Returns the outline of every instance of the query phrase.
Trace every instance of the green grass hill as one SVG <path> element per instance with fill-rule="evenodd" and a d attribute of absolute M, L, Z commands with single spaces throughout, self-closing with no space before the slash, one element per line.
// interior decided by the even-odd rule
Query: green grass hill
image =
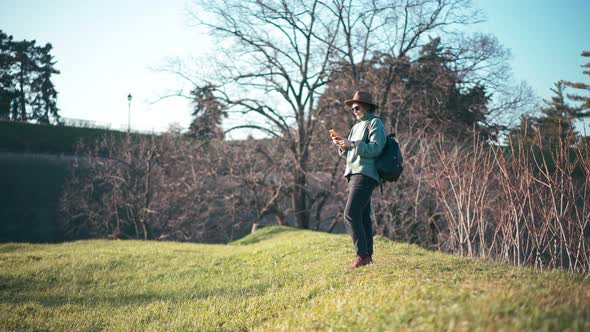
<path fill-rule="evenodd" d="M 55 244 L 0 244 L 0 330 L 44 330 L 71 331 L 122 330 L 147 331 L 318 330 L 382 331 L 387 330 L 490 330 L 547 330 L 590 330 L 590 281 L 579 276 L 562 272 L 542 272 L 428 251 L 416 246 L 376 238 L 375 264 L 356 270 L 348 270 L 354 256 L 349 237 L 280 227 L 268 227 L 230 245 L 209 245 L 173 242 L 92 240 Z"/>
<path fill-rule="evenodd" d="M 116 135 L 122 137 L 127 133 L 113 130 L 96 128 L 85 128 L 66 126 L 60 126 L 50 125 L 0 121 L 0 152 L 6 151 L 17 152 L 43 153 L 60 154 L 74 154 L 76 150 L 76 145 L 82 140 L 89 142 L 95 141 L 105 135 Z"/>

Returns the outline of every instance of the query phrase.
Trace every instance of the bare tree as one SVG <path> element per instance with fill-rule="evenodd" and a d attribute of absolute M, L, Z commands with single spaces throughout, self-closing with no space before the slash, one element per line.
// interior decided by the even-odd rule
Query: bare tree
<path fill-rule="evenodd" d="M 320 1 L 222 1 L 196 1 L 198 8 L 193 11 L 193 17 L 220 40 L 220 45 L 232 41 L 228 47 L 219 49 L 217 66 L 219 76 L 210 81 L 202 80 L 200 85 L 208 85 L 214 88 L 215 95 L 227 108 L 229 113 L 245 114 L 250 120 L 258 117 L 262 122 L 248 122 L 232 127 L 228 131 L 244 128 L 259 130 L 277 139 L 287 148 L 285 157 L 290 161 L 288 169 L 292 176 L 285 189 L 291 195 L 291 207 L 288 212 L 295 216 L 298 227 L 306 228 L 310 227 L 310 199 L 308 189 L 309 151 L 312 135 L 316 128 L 317 118 L 322 109 L 318 107 L 317 99 L 325 84 L 334 53 L 333 47 L 340 25 L 327 4 Z"/>
<path fill-rule="evenodd" d="M 227 109 L 229 114 L 245 114 L 246 120 L 228 130 L 251 128 L 277 138 L 288 148 L 288 156 L 291 161 L 292 182 L 287 185 L 292 201 L 291 211 L 300 227 L 308 228 L 310 224 L 312 197 L 307 187 L 310 170 L 310 149 L 318 121 L 326 110 L 340 105 L 339 101 L 349 97 L 353 90 L 367 84 L 382 105 L 389 105 L 394 84 L 398 81 L 399 66 L 418 54 L 418 50 L 430 42 L 430 37 L 448 33 L 456 27 L 481 21 L 482 13 L 472 8 L 472 0 L 445 0 L 353 1 L 349 0 L 317 1 L 292 0 L 279 2 L 254 0 L 242 1 L 219 1 L 199 0 L 191 11 L 192 17 L 219 40 L 214 66 L 217 70 L 214 77 L 188 78 L 194 85 L 207 87 Z M 492 47 L 480 52 L 486 56 L 474 56 L 470 48 L 456 51 L 456 57 L 466 63 L 461 68 L 471 68 L 471 72 L 489 65 L 489 59 L 500 58 L 502 54 L 490 52 Z M 370 61 L 377 54 L 387 54 L 394 60 L 388 63 L 387 76 L 368 80 Z M 324 92 L 325 86 L 340 71 L 348 77 L 343 80 L 338 93 L 331 98 L 318 99 Z M 401 99 L 412 99 L 411 92 Z M 390 105 L 398 105 L 396 99 Z M 186 73 L 179 73 L 186 78 Z"/>
<path fill-rule="evenodd" d="M 330 75 L 333 82 L 322 99 L 327 102 L 347 98 L 350 92 L 361 87 L 372 92 L 381 108 L 382 120 L 389 120 L 396 132 L 405 132 L 409 135 L 419 134 L 421 127 L 442 125 L 430 122 L 449 115 L 452 106 L 446 102 L 459 92 L 473 91 L 483 86 L 488 96 L 493 96 L 493 101 L 487 101 L 475 111 L 485 114 L 486 119 L 480 122 L 488 127 L 504 128 L 498 124 L 507 124 L 506 113 L 513 112 L 521 106 L 532 102 L 527 89 L 515 89 L 509 80 L 510 70 L 508 63 L 510 52 L 500 44 L 496 38 L 488 34 L 469 34 L 459 32 L 462 27 L 483 21 L 483 14 L 474 7 L 472 0 L 418 1 L 412 0 L 374 1 L 336 1 L 334 13 L 338 16 L 342 29 L 335 46 L 339 62 Z M 432 70 L 428 73 L 416 69 L 429 63 Z M 450 119 L 453 124 L 444 123 L 445 128 L 452 128 L 456 123 L 456 119 Z"/>
<path fill-rule="evenodd" d="M 223 147 L 213 149 L 202 142 L 175 134 L 157 135 L 115 135 L 103 137 L 98 143 L 81 144 L 78 148 L 78 156 L 65 187 L 61 203 L 66 223 L 64 227 L 67 238 L 96 237 L 217 241 L 228 241 L 227 231 L 236 223 L 236 219 L 223 219 L 219 211 L 231 210 L 231 206 L 225 206 L 225 194 L 236 189 L 222 177 L 217 178 L 217 172 L 223 173 Z"/>
<path fill-rule="evenodd" d="M 440 1 L 436 0 L 356 1 L 339 0 L 334 2 L 335 6 L 334 12 L 337 16 L 342 28 L 336 47 L 337 55 L 343 60 L 344 68 L 349 74 L 350 90 L 360 87 L 365 86 L 372 91 L 378 103 L 383 106 L 388 105 L 390 92 L 398 77 L 400 66 L 404 66 L 410 58 L 416 58 L 420 49 L 429 42 L 431 38 L 446 34 L 460 26 L 481 22 L 483 18 L 482 13 L 473 7 L 471 0 L 448 0 Z M 380 78 L 379 82 L 368 80 L 369 62 L 376 54 L 387 55 L 391 57 L 391 61 L 384 63 L 387 75 Z"/>
<path fill-rule="evenodd" d="M 211 242 L 226 242 L 244 235 L 253 223 L 259 222 L 270 223 L 269 219 L 287 225 L 289 213 L 285 197 L 289 178 L 285 163 L 283 147 L 268 140 L 262 140 L 255 143 L 205 139 L 197 140 L 188 135 L 172 132 L 160 135 L 114 136 L 103 137 L 98 143 L 81 144 L 61 201 L 67 239 L 73 239 L 89 237 L 130 238 Z"/>
<path fill-rule="evenodd" d="M 517 133 L 507 147 L 489 145 L 475 137 L 472 147 L 460 149 L 453 145 L 439 144 L 435 155 L 429 161 L 428 183 L 435 194 L 445 218 L 443 232 L 443 249 L 464 255 L 490 258 L 518 265 L 532 265 L 539 269 L 558 268 L 585 273 L 590 272 L 590 190 L 588 143 L 582 140 L 573 146 L 566 140 L 558 138 L 559 144 L 544 147 L 539 136 L 540 145 L 528 144 L 526 133 Z"/>
<path fill-rule="evenodd" d="M 66 186 L 62 200 L 62 208 L 65 213 L 67 222 L 65 226 L 67 238 L 77 238 L 81 236 L 94 236 L 108 234 L 118 236 L 149 239 L 153 238 L 152 222 L 154 195 L 158 170 L 155 165 L 159 157 L 158 145 L 154 137 L 112 135 L 104 137 L 102 141 L 79 145 L 78 154 L 82 157 L 74 164 L 71 176 Z"/>
<path fill-rule="evenodd" d="M 463 255 L 474 257 L 478 252 L 481 257 L 486 257 L 489 244 L 490 225 L 488 221 L 493 212 L 490 207 L 495 200 L 491 178 L 494 160 L 491 152 L 486 145 L 478 136 L 474 136 L 472 145 L 464 147 L 457 145 L 451 148 L 444 145 L 441 138 L 435 149 L 434 164 L 430 159 L 426 178 L 442 208 L 446 217 L 448 237 L 443 246 Z"/>

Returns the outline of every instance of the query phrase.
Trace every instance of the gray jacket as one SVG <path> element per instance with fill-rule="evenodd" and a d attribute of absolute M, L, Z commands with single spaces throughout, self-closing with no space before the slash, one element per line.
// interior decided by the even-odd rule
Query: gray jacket
<path fill-rule="evenodd" d="M 380 183 L 380 179 L 375 164 L 375 159 L 381 154 L 386 142 L 386 135 L 383 122 L 372 113 L 366 113 L 362 119 L 353 126 L 348 136 L 349 141 L 354 142 L 354 146 L 349 148 L 339 150 L 340 155 L 346 158 L 346 169 L 344 175 L 347 177 L 353 174 L 362 174 L 371 177 Z M 368 127 L 368 144 L 367 141 L 366 130 Z"/>

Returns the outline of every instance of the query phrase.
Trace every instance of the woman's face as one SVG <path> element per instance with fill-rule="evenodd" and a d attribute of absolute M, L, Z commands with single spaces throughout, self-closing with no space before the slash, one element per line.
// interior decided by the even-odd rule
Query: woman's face
<path fill-rule="evenodd" d="M 362 104 L 357 103 L 353 103 L 352 105 L 352 109 L 354 116 L 355 114 L 356 119 L 360 119 L 366 112 Z"/>

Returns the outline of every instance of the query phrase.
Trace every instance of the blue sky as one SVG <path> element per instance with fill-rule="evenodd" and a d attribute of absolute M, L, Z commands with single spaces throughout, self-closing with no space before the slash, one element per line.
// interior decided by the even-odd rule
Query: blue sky
<path fill-rule="evenodd" d="M 152 104 L 159 97 L 182 86 L 182 82 L 174 76 L 152 70 L 166 65 L 168 58 L 198 56 L 211 47 L 207 37 L 191 27 L 185 8 L 188 0 L 112 0 L 92 1 L 56 0 L 50 2 L 39 0 L 0 0 L 0 29 L 18 39 L 35 39 L 40 43 L 52 42 L 60 75 L 55 76 L 60 112 L 63 117 L 84 119 L 111 124 L 111 128 L 127 128 L 127 93 L 134 95 L 131 107 L 131 127 L 140 130 L 166 130 L 172 121 L 186 128 L 190 121 L 190 106 L 185 100 L 171 98 Z M 590 0 L 584 0 L 512 0 L 475 0 L 474 4 L 485 12 L 488 20 L 472 29 L 492 33 L 513 53 L 511 63 L 515 80 L 525 80 L 541 98 L 550 98 L 550 89 L 557 80 L 564 79 L 589 82 L 579 66 L 585 62 L 579 54 L 584 50 L 590 50 Z"/>
<path fill-rule="evenodd" d="M 58 0 L 50 2 L 39 0 L 0 0 L 0 29 L 18 39 L 34 39 L 43 44 L 49 42 L 54 46 L 53 54 L 58 62 L 56 66 L 62 73 L 54 77 L 58 92 L 58 104 L 64 117 L 92 120 L 100 124 L 110 123 L 113 129 L 127 128 L 128 106 L 127 96 L 130 92 L 133 97 L 131 105 L 131 126 L 137 130 L 167 130 L 169 122 L 177 122 L 186 127 L 190 121 L 190 108 L 186 101 L 181 99 L 169 99 L 153 104 L 155 99 L 182 85 L 173 75 L 156 72 L 152 69 L 164 67 L 168 57 L 185 57 L 200 53 L 202 49 L 208 47 L 202 36 L 189 26 L 185 8 L 185 0 L 150 1 L 142 0 L 109 0 L 93 1 Z"/>
<path fill-rule="evenodd" d="M 579 55 L 584 50 L 590 50 L 590 0 L 564 0 L 560 1 L 538 0 L 476 0 L 476 4 L 484 11 L 488 20 L 475 28 L 480 31 L 490 32 L 497 36 L 501 43 L 512 51 L 512 65 L 514 76 L 517 80 L 526 80 L 540 96 L 546 97 L 550 95 L 549 90 L 555 82 L 561 79 L 574 80 L 583 80 L 582 70 L 579 66 L 584 63 L 584 58 Z M 590 61 L 587 57 L 586 62 Z"/>

